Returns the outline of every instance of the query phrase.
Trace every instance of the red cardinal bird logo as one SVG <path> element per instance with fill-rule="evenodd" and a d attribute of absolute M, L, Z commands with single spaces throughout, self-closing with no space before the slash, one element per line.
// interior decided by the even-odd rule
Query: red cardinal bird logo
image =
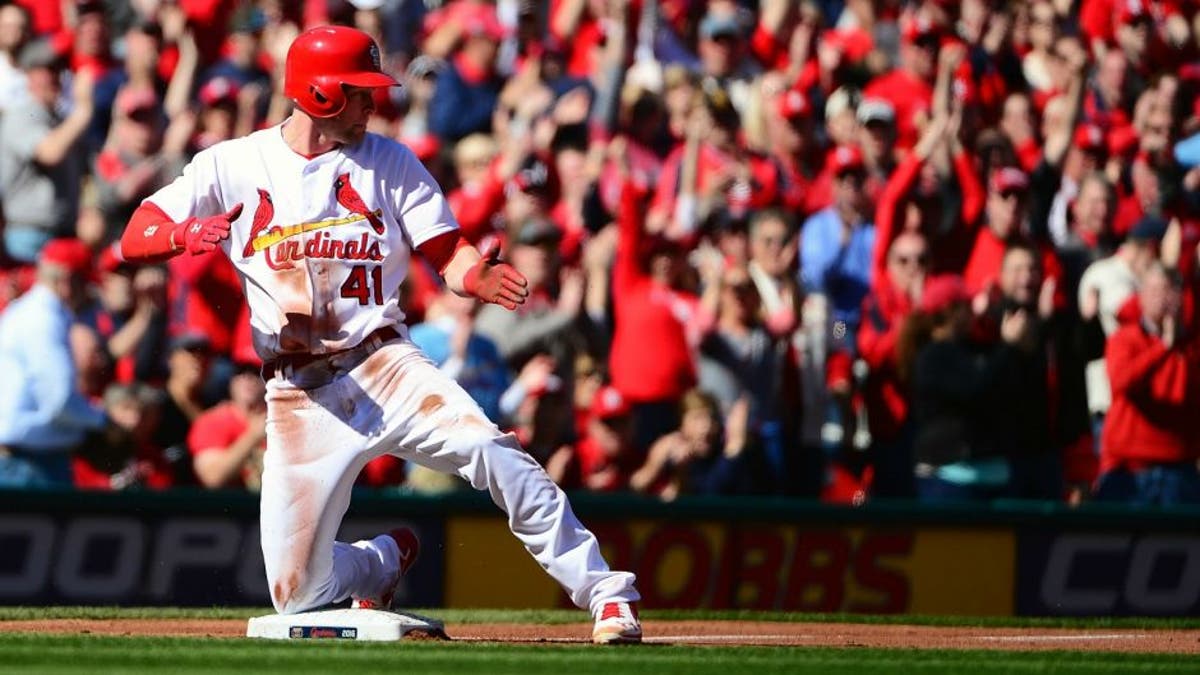
<path fill-rule="evenodd" d="M 384 225 L 377 215 L 367 206 L 350 182 L 350 176 L 347 172 L 337 177 L 334 185 L 336 198 L 339 204 L 356 214 L 363 215 L 370 223 L 375 232 L 381 235 L 385 233 Z"/>
<path fill-rule="evenodd" d="M 253 242 L 270 224 L 274 217 L 273 201 L 270 195 L 266 190 L 260 188 L 256 190 L 259 195 L 259 202 L 253 217 L 251 230 L 246 242 L 243 252 L 243 257 L 250 257 L 254 254 Z"/>

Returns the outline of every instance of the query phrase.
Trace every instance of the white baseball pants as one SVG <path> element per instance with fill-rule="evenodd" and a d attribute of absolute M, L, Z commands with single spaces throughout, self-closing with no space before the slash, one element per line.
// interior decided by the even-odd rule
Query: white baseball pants
<path fill-rule="evenodd" d="M 354 596 L 379 597 L 395 583 L 400 568 L 396 546 L 387 535 L 349 545 L 333 540 L 348 507 L 353 484 L 363 465 L 386 452 L 444 473 L 455 473 L 477 489 L 488 491 L 494 501 L 508 516 L 510 529 L 543 568 L 562 585 L 576 605 L 594 612 L 605 602 L 639 600 L 632 573 L 609 571 L 594 535 L 577 520 L 563 492 L 509 434 L 502 434 L 458 384 L 444 375 L 406 337 L 384 343 L 373 337 L 364 345 L 296 369 L 281 366 L 267 386 L 267 439 L 261 497 L 261 539 L 267 578 L 275 610 L 285 614 L 301 612 Z"/>

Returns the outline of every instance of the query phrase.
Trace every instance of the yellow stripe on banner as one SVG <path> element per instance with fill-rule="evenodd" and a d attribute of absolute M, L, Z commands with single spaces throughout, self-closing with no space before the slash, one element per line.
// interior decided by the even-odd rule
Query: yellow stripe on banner
<path fill-rule="evenodd" d="M 911 597 L 910 613 L 935 615 L 1012 616 L 1014 611 L 1015 559 L 1015 536 L 1012 530 L 998 529 L 958 529 L 920 528 L 917 533 L 910 561 Z"/>
<path fill-rule="evenodd" d="M 564 592 L 541 568 L 508 529 L 506 521 L 493 517 L 450 517 L 446 521 L 445 583 L 444 602 L 448 608 L 550 608 L 559 606 Z"/>

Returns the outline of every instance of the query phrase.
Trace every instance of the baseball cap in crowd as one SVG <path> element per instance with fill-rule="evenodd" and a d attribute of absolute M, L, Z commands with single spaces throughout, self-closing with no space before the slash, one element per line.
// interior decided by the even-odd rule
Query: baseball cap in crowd
<path fill-rule="evenodd" d="M 1168 223 L 1164 218 L 1154 215 L 1145 215 L 1134 224 L 1128 235 L 1129 239 L 1136 241 L 1149 242 L 1156 242 L 1161 240 L 1164 236 L 1168 228 Z"/>
<path fill-rule="evenodd" d="M 39 263 L 48 264 L 63 268 L 70 274 L 91 277 L 93 272 L 93 259 L 91 250 L 79 239 L 72 237 L 65 237 L 51 240 L 44 245 L 39 255 Z"/>
<path fill-rule="evenodd" d="M 171 338 L 168 344 L 168 351 L 171 352 L 182 350 L 187 351 L 209 351 L 211 344 L 207 336 L 202 333 L 196 332 L 183 332 Z"/>
<path fill-rule="evenodd" d="M 788 120 L 800 120 L 810 118 L 812 111 L 812 105 L 808 97 L 802 92 L 796 89 L 790 89 L 779 97 L 778 106 L 778 110 L 781 117 Z"/>
<path fill-rule="evenodd" d="M 472 9 L 461 18 L 462 34 L 468 37 L 483 37 L 498 41 L 508 37 L 509 29 L 500 20 L 494 7 L 489 5 L 478 5 Z"/>
<path fill-rule="evenodd" d="M 17 65 L 23 70 L 31 70 L 40 68 L 57 69 L 65 67 L 66 63 L 64 55 L 58 52 L 50 41 L 46 39 L 39 39 L 27 43 L 20 52 L 17 59 Z"/>
<path fill-rule="evenodd" d="M 1023 192 L 1027 190 L 1029 186 L 1029 180 L 1025 172 L 1018 168 L 1014 167 L 1002 167 L 994 171 L 989 182 L 989 187 L 991 191 L 999 193 L 1013 192 L 1018 191 Z"/>
<path fill-rule="evenodd" d="M 891 103 L 882 99 L 864 99 L 858 104 L 856 116 L 859 123 L 865 125 L 874 122 L 890 125 L 894 123 L 895 119 L 895 110 Z"/>
<path fill-rule="evenodd" d="M 379 9 L 385 4 L 385 0 L 349 0 L 349 3 L 355 8 L 359 10 L 368 11 Z"/>
<path fill-rule="evenodd" d="M 924 284 L 919 305 L 922 312 L 926 314 L 935 314 L 943 311 L 956 303 L 968 301 L 969 297 L 965 284 L 961 276 L 953 274 L 935 276 L 927 278 Z"/>
<path fill-rule="evenodd" d="M 1107 151 L 1110 156 L 1132 158 L 1138 149 L 1139 139 L 1136 129 L 1131 125 L 1123 125 L 1110 130 L 1107 136 Z"/>
<path fill-rule="evenodd" d="M 842 55 L 844 62 L 857 63 L 867 56 L 875 47 L 875 40 L 871 33 L 860 28 L 834 28 L 823 31 L 820 35 L 819 40 L 823 44 L 835 47 Z"/>
<path fill-rule="evenodd" d="M 1104 132 L 1099 126 L 1092 124 L 1083 124 L 1076 128 L 1073 139 L 1075 147 L 1081 150 L 1089 152 L 1105 153 L 1108 149 Z"/>
<path fill-rule="evenodd" d="M 267 26 L 267 18 L 265 13 L 257 7 L 251 6 L 244 6 L 233 13 L 230 23 L 230 30 L 233 33 L 254 34 L 261 32 Z"/>
<path fill-rule="evenodd" d="M 848 109 L 852 110 L 856 109 L 859 103 L 860 96 L 857 90 L 846 87 L 840 87 L 831 94 L 826 101 L 824 113 L 827 121 L 837 116 Z"/>
<path fill-rule="evenodd" d="M 537 155 L 530 155 L 522 164 L 521 168 L 517 172 L 509 181 L 509 187 L 527 194 L 552 198 L 556 190 L 555 178 L 550 165 Z"/>
<path fill-rule="evenodd" d="M 527 219 L 519 228 L 515 243 L 530 246 L 536 246 L 547 243 L 555 243 L 561 239 L 563 232 L 552 222 L 544 217 L 534 216 Z"/>
<path fill-rule="evenodd" d="M 1185 168 L 1191 168 L 1200 165 L 1200 132 L 1181 141 L 1174 146 L 1174 156 L 1181 166 Z"/>
<path fill-rule="evenodd" d="M 157 110 L 159 106 L 159 98 L 156 92 L 152 89 L 144 87 L 124 87 L 116 96 L 114 106 L 120 113 L 128 117 L 134 116 L 136 113 Z"/>
<path fill-rule="evenodd" d="M 594 396 L 590 410 L 591 415 L 595 418 L 601 420 L 607 420 L 630 415 L 631 407 L 623 395 L 614 386 L 608 385 L 598 390 Z"/>
<path fill-rule="evenodd" d="M 202 105 L 209 107 L 224 103 L 231 103 L 236 102 L 239 90 L 239 84 L 231 78 L 224 76 L 218 76 L 211 79 L 201 87 L 198 93 L 198 98 Z"/>
<path fill-rule="evenodd" d="M 741 37 L 744 31 L 743 26 L 736 13 L 727 11 L 710 11 L 705 15 L 700 24 L 699 31 L 701 36 L 707 39 L 713 39 L 724 36 Z"/>
<path fill-rule="evenodd" d="M 930 19 L 924 12 L 907 16 L 901 23 L 901 36 L 905 42 L 912 43 L 923 40 L 933 40 L 940 39 L 942 32 L 941 27 Z"/>
<path fill-rule="evenodd" d="M 409 78 L 418 79 L 432 75 L 436 76 L 446 69 L 447 63 L 442 59 L 422 54 L 413 59 L 408 65 L 406 73 Z"/>
<path fill-rule="evenodd" d="M 1149 21 L 1153 20 L 1148 8 L 1142 0 L 1118 0 L 1119 10 L 1119 24 L 1129 24 L 1144 20 Z"/>
<path fill-rule="evenodd" d="M 840 176 L 854 172 L 861 172 L 864 168 L 863 158 L 861 152 L 857 147 L 849 145 L 841 145 L 836 148 L 830 153 L 828 161 L 835 176 Z"/>

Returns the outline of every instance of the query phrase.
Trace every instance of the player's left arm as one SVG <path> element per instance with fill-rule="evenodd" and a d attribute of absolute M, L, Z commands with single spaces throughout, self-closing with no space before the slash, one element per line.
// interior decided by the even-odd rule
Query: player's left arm
<path fill-rule="evenodd" d="M 528 280 L 514 268 L 499 260 L 499 243 L 494 241 L 481 253 L 455 230 L 437 236 L 419 245 L 418 250 L 439 272 L 451 290 L 460 295 L 474 297 L 484 302 L 498 304 L 510 310 L 524 303 L 528 295 Z"/>

